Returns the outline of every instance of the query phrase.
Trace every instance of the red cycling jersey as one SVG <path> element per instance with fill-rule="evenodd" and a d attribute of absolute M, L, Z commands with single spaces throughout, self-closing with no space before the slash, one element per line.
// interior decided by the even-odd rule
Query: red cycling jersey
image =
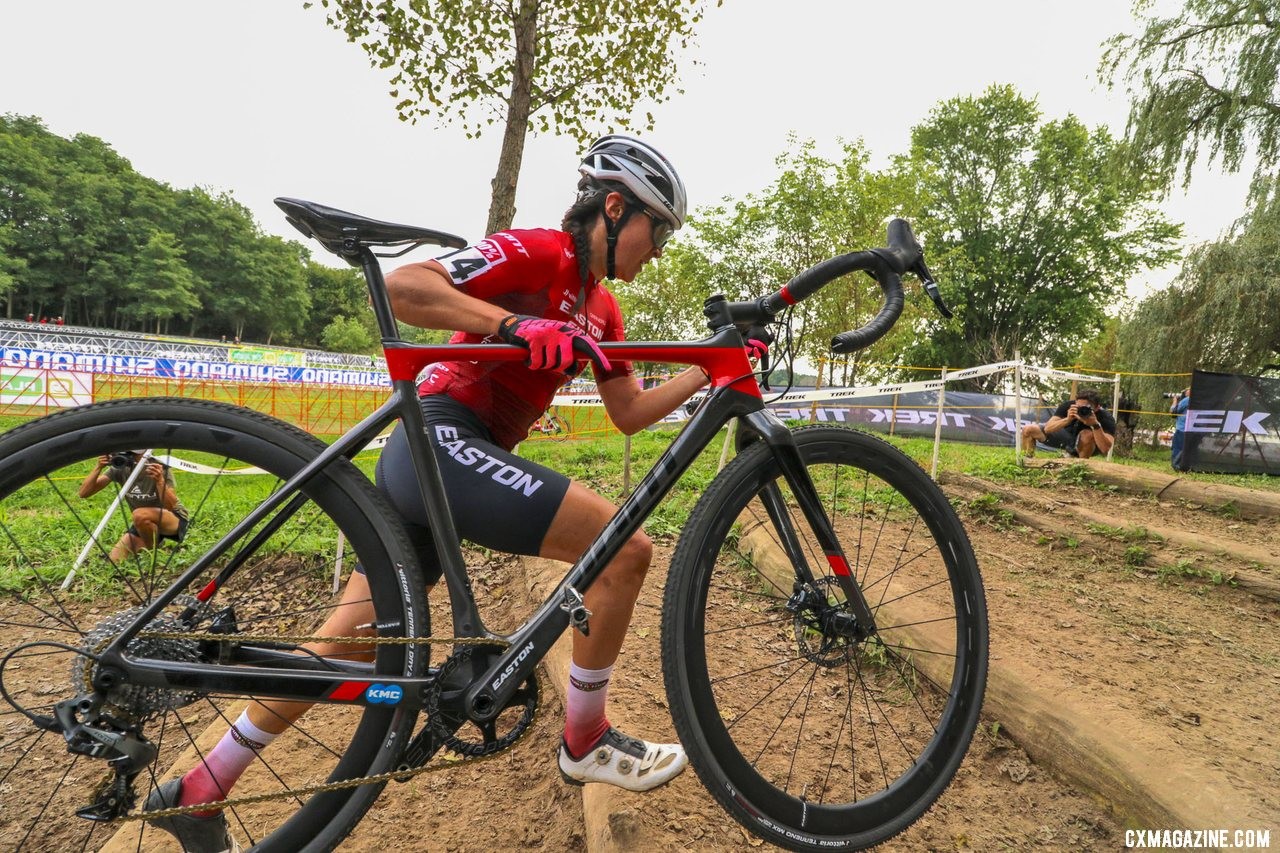
<path fill-rule="evenodd" d="M 459 290 L 514 313 L 571 322 L 598 341 L 623 341 L 625 328 L 615 296 L 602 284 L 589 278 L 582 301 L 578 304 L 582 287 L 572 237 L 564 231 L 541 229 L 501 231 L 475 245 L 434 260 Z M 419 389 L 420 395 L 446 394 L 471 408 L 492 433 L 495 443 L 509 450 L 527 436 L 530 426 L 544 412 L 559 388 L 585 364 L 580 359 L 569 374 L 553 370 L 533 370 L 521 362 L 441 362 L 431 365 Z M 631 363 L 612 361 L 612 371 L 596 377 L 598 382 L 633 374 Z M 449 343 L 497 343 L 497 337 L 457 332 Z"/>

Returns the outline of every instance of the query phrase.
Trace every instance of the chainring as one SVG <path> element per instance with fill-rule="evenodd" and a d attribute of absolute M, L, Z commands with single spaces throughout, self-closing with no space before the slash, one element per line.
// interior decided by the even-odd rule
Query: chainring
<path fill-rule="evenodd" d="M 440 705 L 441 691 L 449 676 L 463 666 L 473 655 L 477 647 L 467 645 L 457 650 L 444 661 L 439 669 L 435 685 L 426 698 L 424 709 L 427 715 L 427 723 L 450 751 L 466 758 L 484 758 L 509 748 L 522 737 L 535 718 L 539 703 L 539 688 L 536 675 L 532 675 L 513 693 L 509 703 L 492 722 L 485 724 L 463 722 L 463 726 L 470 725 L 479 730 L 483 740 L 477 743 L 458 736 L 457 731 L 445 718 Z M 498 726 L 504 723 L 510 727 L 499 735 Z M 515 719 L 511 720 L 513 709 L 520 709 Z"/>

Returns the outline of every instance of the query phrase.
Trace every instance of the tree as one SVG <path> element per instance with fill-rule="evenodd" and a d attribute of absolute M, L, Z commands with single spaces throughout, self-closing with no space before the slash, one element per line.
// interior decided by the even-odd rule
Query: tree
<path fill-rule="evenodd" d="M 916 328 L 915 341 L 899 355 L 913 364 L 967 366 L 1011 359 L 1016 349 L 1025 357 L 1056 364 L 1075 353 L 1080 342 L 1101 327 L 1106 311 L 1115 307 L 1127 277 L 1141 268 L 1170 261 L 1179 231 L 1153 207 L 1164 186 L 1155 175 L 1133 168 L 1124 147 L 1103 128 L 1090 131 L 1074 116 L 1041 124 L 1040 109 L 1009 86 L 993 86 L 979 97 L 959 97 L 940 104 L 912 133 L 911 157 L 921 178 L 925 202 L 918 229 L 944 294 L 957 315 L 950 322 L 926 316 Z M 988 388 L 996 379 L 978 383 Z"/>
<path fill-rule="evenodd" d="M 125 310 L 127 314 L 146 320 L 155 319 L 155 334 L 163 334 L 165 322 L 176 316 L 185 316 L 200 306 L 194 294 L 195 279 L 183 260 L 173 234 L 157 231 L 151 235 L 146 246 L 136 259 L 130 276 L 126 284 L 126 293 L 131 303 Z"/>
<path fill-rule="evenodd" d="M 1151 12 L 1152 0 L 1136 0 L 1135 14 L 1146 15 L 1144 30 L 1138 35 L 1118 34 L 1108 42 L 1099 73 L 1111 86 L 1124 85 L 1134 98 L 1127 126 L 1135 157 L 1152 160 L 1169 176 L 1182 167 L 1184 184 L 1190 181 L 1191 170 L 1206 145 L 1210 161 L 1219 160 L 1228 171 L 1237 172 L 1250 148 L 1258 155 L 1257 176 L 1273 170 L 1280 158 L 1280 0 L 1188 0 L 1179 14 L 1167 18 Z"/>
<path fill-rule="evenodd" d="M 337 269 L 309 260 L 305 262 L 306 290 L 311 300 L 311 308 L 301 337 L 306 341 L 323 342 L 326 329 L 338 318 L 358 319 L 362 317 L 369 318 L 365 324 L 371 340 L 376 339 L 376 324 L 368 304 L 367 288 L 362 273 L 353 269 Z M 354 352 L 364 350 L 341 350 Z"/>
<path fill-rule="evenodd" d="M 331 352 L 347 353 L 372 354 L 379 351 L 375 339 L 366 326 L 357 318 L 353 317 L 337 316 L 324 329 L 320 339 L 324 349 Z"/>
<path fill-rule="evenodd" d="M 632 127 L 632 112 L 640 102 L 660 103 L 668 99 L 677 72 L 677 53 L 689 45 L 695 24 L 701 19 L 706 0 L 511 0 L 481 3 L 463 0 L 320 0 L 327 22 L 363 48 L 375 67 L 396 69 L 389 83 L 400 119 L 414 121 L 429 114 L 445 125 L 459 119 L 468 137 L 479 136 L 486 126 L 503 122 L 503 142 L 495 175 L 486 234 L 509 228 L 515 213 L 515 194 L 526 135 L 530 129 L 568 134 L 584 144 L 603 126 Z M 652 114 L 645 113 L 643 127 L 652 128 Z"/>
<path fill-rule="evenodd" d="M 732 300 L 756 298 L 780 287 L 802 270 L 842 253 L 883 245 L 887 217 L 912 210 L 913 181 L 902 167 L 879 173 L 868 168 L 869 154 L 861 142 L 844 143 L 839 161 L 819 156 L 814 143 L 792 140 L 788 152 L 777 159 L 781 174 L 766 190 L 733 203 L 699 210 L 689 221 L 689 234 L 672 243 L 658 264 L 647 267 L 631 285 L 621 282 L 615 285 L 626 316 L 629 337 L 683 338 L 707 332 L 701 309 L 705 296 L 721 292 Z M 881 291 L 869 277 L 859 275 L 837 280 L 793 309 L 794 349 L 812 365 L 827 365 L 827 383 L 849 384 L 861 362 L 882 360 L 894 348 L 893 337 L 850 360 L 830 361 L 830 337 L 864 324 L 881 306 Z M 904 327 L 909 327 L 920 303 L 913 297 Z M 781 342 L 773 350 L 781 354 Z"/>
<path fill-rule="evenodd" d="M 1173 285 L 1142 300 L 1120 332 L 1120 360 L 1127 370 L 1142 373 L 1182 373 L 1197 368 L 1224 372 L 1257 373 L 1280 357 L 1280 254 L 1280 178 L 1255 185 L 1252 207 L 1223 240 L 1199 246 L 1190 253 Z"/>

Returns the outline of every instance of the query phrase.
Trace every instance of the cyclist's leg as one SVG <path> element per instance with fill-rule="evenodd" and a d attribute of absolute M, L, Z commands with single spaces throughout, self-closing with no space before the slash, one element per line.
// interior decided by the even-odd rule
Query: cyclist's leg
<path fill-rule="evenodd" d="M 652 556 L 652 542 L 642 531 L 629 539 L 584 596 L 587 608 L 592 612 L 590 635 L 573 632 L 573 648 L 566 702 L 566 725 L 558 762 L 565 779 L 572 782 L 602 781 L 636 791 L 648 790 L 669 781 L 682 771 L 689 760 L 679 744 L 655 744 L 621 734 L 610 725 L 605 709 L 608 685 Z M 575 561 L 590 545 L 616 511 L 607 499 L 573 482 L 542 544 L 541 556 L 568 562 Z"/>
<path fill-rule="evenodd" d="M 618 657 L 634 607 L 652 557 L 652 543 L 646 534 L 638 532 L 627 542 L 584 596 L 587 608 L 593 612 L 590 636 L 574 633 L 573 660 L 581 666 L 592 669 L 611 666 Z M 577 483 L 572 483 L 542 543 L 539 555 L 551 559 L 572 563 L 588 548 L 616 511 L 613 503 Z"/>
<path fill-rule="evenodd" d="M 463 538 L 496 550 L 572 562 L 579 558 L 617 510 L 611 502 L 561 474 L 514 455 L 494 444 L 470 411 L 452 401 L 429 398 L 425 406 L 429 436 L 439 462 L 457 532 Z M 573 667 L 567 706 L 566 742 L 570 745 L 570 757 L 588 752 L 611 731 L 604 710 L 611 669 L 618 656 L 652 553 L 652 543 L 641 531 L 626 543 L 585 595 L 585 604 L 592 613 L 590 637 L 574 632 Z M 659 784 L 682 770 L 687 760 L 679 748 L 630 740 L 604 743 L 618 759 L 591 768 L 592 777 L 636 788 Z M 391 436 L 380 460 L 379 484 L 410 527 L 428 524 L 400 430 Z M 631 779 L 615 771 L 618 765 L 632 769 Z M 636 760 L 623 761 L 628 753 Z"/>

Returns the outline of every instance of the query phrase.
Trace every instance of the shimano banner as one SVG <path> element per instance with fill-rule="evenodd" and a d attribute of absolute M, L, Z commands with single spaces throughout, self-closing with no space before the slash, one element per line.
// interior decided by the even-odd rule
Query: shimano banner
<path fill-rule="evenodd" d="M 390 381 L 387 373 L 371 369 L 355 369 L 339 367 L 303 367 L 269 363 L 272 359 L 234 363 L 182 358 L 68 352 L 5 346 L 0 348 L 0 370 L 57 370 L 125 376 L 149 376 L 168 378 L 254 382 L 299 382 L 350 385 L 369 387 L 390 387 Z"/>
<path fill-rule="evenodd" d="M 1280 474 L 1280 379 L 1197 371 L 1193 373 L 1189 406 L 1187 411 L 1184 457 L 1190 470 L 1205 472 Z"/>

